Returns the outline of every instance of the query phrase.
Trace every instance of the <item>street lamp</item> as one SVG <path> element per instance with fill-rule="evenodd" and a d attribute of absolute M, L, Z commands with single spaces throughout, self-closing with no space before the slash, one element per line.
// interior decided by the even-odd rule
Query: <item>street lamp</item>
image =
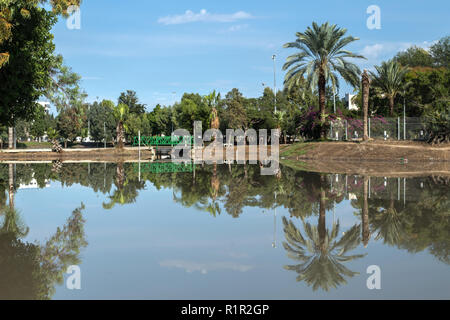
<path fill-rule="evenodd" d="M 172 92 L 173 96 L 173 105 L 171 109 L 171 127 L 172 125 L 171 137 L 173 134 L 173 107 L 175 104 L 175 100 L 176 92 Z"/>
<path fill-rule="evenodd" d="M 274 53 L 272 56 L 273 63 L 274 79 L 274 108 L 275 112 L 277 112 L 276 101 L 276 69 L 275 60 L 276 56 Z"/>
<path fill-rule="evenodd" d="M 404 90 L 403 112 L 404 128 L 403 127 L 404 131 L 404 140 L 406 140 L 406 91 Z"/>

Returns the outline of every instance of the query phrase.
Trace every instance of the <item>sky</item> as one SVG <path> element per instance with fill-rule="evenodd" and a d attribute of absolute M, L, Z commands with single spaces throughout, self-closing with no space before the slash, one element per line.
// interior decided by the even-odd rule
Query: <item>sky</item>
<path fill-rule="evenodd" d="M 329 22 L 348 29 L 348 34 L 361 39 L 349 46 L 350 50 L 364 55 L 368 60 L 354 61 L 362 68 L 372 69 L 374 65 L 392 57 L 399 51 L 415 45 L 427 48 L 440 38 L 450 34 L 450 2 L 446 0 L 421 0 L 295 1 L 282 0 L 274 1 L 235 0 L 213 1 L 83 0 L 80 13 L 80 29 L 70 29 L 62 17 L 54 28 L 56 51 L 64 56 L 66 62 L 74 71 L 82 76 L 82 85 L 89 96 L 87 100 L 108 99 L 116 101 L 121 92 L 133 89 L 150 112 L 156 104 L 167 105 L 180 100 L 184 92 L 195 92 L 203 95 L 215 90 L 224 94 L 233 88 L 238 88 L 245 96 L 254 97 L 261 95 L 265 86 L 274 87 L 274 71 L 272 55 L 276 55 L 275 64 L 276 86 L 282 88 L 285 72 L 281 69 L 286 57 L 295 51 L 282 48 L 286 42 L 295 41 L 295 33 L 306 29 L 314 21 L 318 23 Z M 367 24 L 368 14 L 367 9 L 371 4 L 380 7 L 381 29 L 368 29 Z M 340 96 L 352 90 L 349 85 L 341 85 Z"/>

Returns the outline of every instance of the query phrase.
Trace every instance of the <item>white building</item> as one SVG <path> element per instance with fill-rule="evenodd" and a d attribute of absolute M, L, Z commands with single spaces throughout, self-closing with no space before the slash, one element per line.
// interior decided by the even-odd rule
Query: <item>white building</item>
<path fill-rule="evenodd" d="M 357 110 L 359 109 L 357 105 L 352 102 L 352 98 L 356 96 L 348 93 L 345 95 L 346 105 L 347 109 L 350 110 Z"/>
<path fill-rule="evenodd" d="M 36 179 L 33 178 L 30 182 L 31 183 L 25 184 L 20 184 L 18 188 L 19 189 L 38 189 L 39 187 L 37 182 Z M 43 188 L 47 188 L 50 187 L 50 183 L 48 179 L 46 179 L 45 182 L 45 187 Z"/>

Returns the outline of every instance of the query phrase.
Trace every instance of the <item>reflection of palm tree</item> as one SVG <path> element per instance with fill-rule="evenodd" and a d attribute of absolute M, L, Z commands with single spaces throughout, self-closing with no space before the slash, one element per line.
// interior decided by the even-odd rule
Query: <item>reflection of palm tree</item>
<path fill-rule="evenodd" d="M 401 216 L 395 207 L 395 201 L 391 192 L 391 198 L 388 206 L 384 208 L 373 217 L 371 225 L 375 231 L 379 231 L 375 239 L 377 240 L 384 239 L 384 243 L 392 245 L 397 245 L 400 241 L 402 237 Z"/>
<path fill-rule="evenodd" d="M 362 226 L 362 235 L 364 247 L 367 247 L 370 237 L 369 221 L 368 208 L 368 178 L 366 175 L 364 178 L 364 189 L 363 196 L 364 194 L 363 205 Z"/>
<path fill-rule="evenodd" d="M 116 188 L 113 195 L 109 196 L 110 201 L 107 203 L 103 203 L 103 208 L 108 210 L 113 208 L 117 204 L 122 205 L 132 203 L 135 201 L 138 195 L 138 189 L 142 189 L 145 184 L 143 181 L 139 181 L 135 179 L 128 179 L 126 176 L 123 162 L 118 162 L 116 169 L 115 182 Z"/>
<path fill-rule="evenodd" d="M 357 247 L 360 241 L 360 225 L 355 225 L 338 240 L 340 226 L 338 222 L 333 224 L 331 231 L 326 229 L 324 231 L 320 216 L 319 219 L 319 227 L 313 226 L 303 220 L 303 228 L 307 238 L 305 239 L 299 230 L 292 221 L 283 217 L 284 231 L 287 242 L 282 243 L 288 254 L 291 259 L 302 261 L 297 265 L 287 265 L 284 269 L 296 271 L 298 274 L 297 281 L 304 281 L 315 290 L 321 288 L 327 292 L 331 287 L 336 287 L 346 282 L 345 276 L 352 277 L 359 273 L 348 270 L 342 263 L 366 256 L 361 254 L 355 255 L 347 255 L 347 253 Z"/>

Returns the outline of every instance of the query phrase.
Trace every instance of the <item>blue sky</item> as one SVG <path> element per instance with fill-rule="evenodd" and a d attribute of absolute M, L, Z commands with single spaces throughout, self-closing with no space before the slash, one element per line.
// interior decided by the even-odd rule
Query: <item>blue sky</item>
<path fill-rule="evenodd" d="M 62 18 L 54 28 L 56 51 L 64 56 L 67 64 L 83 77 L 83 86 L 89 95 L 88 101 L 105 98 L 116 101 L 121 92 L 130 89 L 137 91 L 138 95 L 150 111 L 157 103 L 167 105 L 179 100 L 184 92 L 198 92 L 204 95 L 215 89 L 223 93 L 235 87 L 240 89 L 246 96 L 255 97 L 262 93 L 263 83 L 273 87 L 273 73 L 272 54 L 277 54 L 277 86 L 282 85 L 284 74 L 281 68 L 285 58 L 293 52 L 282 48 L 283 44 L 295 40 L 295 32 L 304 30 L 314 21 L 320 23 L 328 21 L 348 29 L 348 33 L 361 39 L 348 48 L 369 58 L 358 63 L 362 67 L 370 68 L 375 64 L 414 44 L 427 47 L 440 38 L 450 34 L 450 2 L 443 0 L 415 0 L 301 1 L 280 0 L 276 1 L 200 1 L 90 0 L 84 0 L 81 9 L 81 30 L 69 30 Z M 365 24 L 369 15 L 366 11 L 369 5 L 378 5 L 381 10 L 381 30 L 369 30 Z M 347 86 L 342 86 L 340 96 L 351 89 Z"/>

